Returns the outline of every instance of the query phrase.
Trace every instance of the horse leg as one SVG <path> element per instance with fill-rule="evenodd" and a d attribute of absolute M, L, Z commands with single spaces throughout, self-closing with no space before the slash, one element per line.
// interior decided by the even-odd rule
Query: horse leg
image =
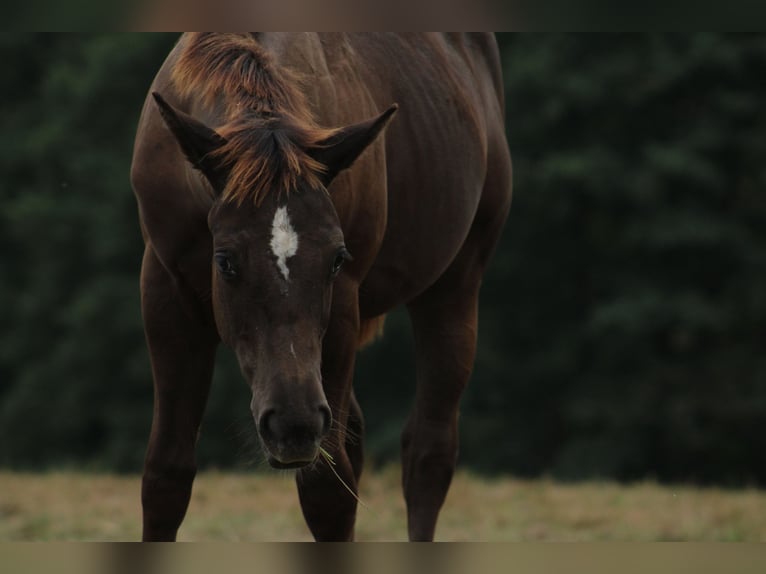
<path fill-rule="evenodd" d="M 150 246 L 146 248 L 142 270 L 142 309 L 146 336 L 150 354 L 155 388 L 152 427 L 145 462 L 142 486 L 143 524 L 143 541 L 174 541 L 189 503 L 196 466 L 194 452 L 199 428 L 210 385 L 217 342 L 202 314 L 184 304 L 182 297 L 190 295 L 182 293 L 155 255 Z"/>
<path fill-rule="evenodd" d="M 444 291 L 436 297 L 424 296 L 408 306 L 413 326 L 416 349 L 417 387 L 415 403 L 402 435 L 403 487 L 407 509 L 409 539 L 415 541 L 428 541 L 433 539 L 437 519 L 450 485 L 456 464 L 458 444 L 458 410 L 460 397 L 471 373 L 476 348 L 477 306 L 476 289 L 465 293 Z"/>
<path fill-rule="evenodd" d="M 403 487 L 407 506 L 409 540 L 432 540 L 438 515 L 450 485 L 456 464 L 458 444 L 458 411 L 460 398 L 472 371 L 476 349 L 478 295 L 482 276 L 499 240 L 510 207 L 512 170 L 502 127 L 494 126 L 488 135 L 489 141 L 487 161 L 488 169 L 480 201 L 469 233 L 459 253 L 440 279 L 408 305 L 414 333 L 416 353 L 417 387 L 415 403 L 402 436 Z"/>
<path fill-rule="evenodd" d="M 351 433 L 361 432 L 361 410 L 356 414 L 351 389 L 359 324 L 356 288 L 345 287 L 339 279 L 334 288 L 335 293 L 332 316 L 324 339 L 322 361 L 322 374 L 324 391 L 333 416 L 333 424 L 330 432 L 323 442 L 323 447 L 332 457 L 332 463 L 321 457 L 313 465 L 299 470 L 296 476 L 299 498 L 304 517 L 310 530 L 317 541 L 353 541 L 357 502 L 357 479 L 362 470 L 361 438 L 347 436 Z M 346 449 L 347 444 L 352 444 L 350 451 Z M 360 441 L 354 445 L 351 440 Z"/>

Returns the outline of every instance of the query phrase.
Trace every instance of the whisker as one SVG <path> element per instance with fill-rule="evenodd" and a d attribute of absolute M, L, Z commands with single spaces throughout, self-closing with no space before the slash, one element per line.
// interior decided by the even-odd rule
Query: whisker
<path fill-rule="evenodd" d="M 236 457 L 239 462 L 248 467 L 263 467 L 267 462 L 267 458 L 262 448 L 261 443 L 251 419 L 249 417 L 245 420 L 232 422 L 227 428 L 226 432 L 237 442 L 237 450 Z"/>

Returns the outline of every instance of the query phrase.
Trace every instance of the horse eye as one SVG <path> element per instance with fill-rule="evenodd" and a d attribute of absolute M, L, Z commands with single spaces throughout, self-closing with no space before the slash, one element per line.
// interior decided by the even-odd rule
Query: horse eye
<path fill-rule="evenodd" d="M 344 262 L 351 259 L 349 252 L 345 248 L 341 248 L 337 253 L 334 259 L 331 271 L 331 274 L 334 276 L 338 274 Z"/>
<path fill-rule="evenodd" d="M 220 273 L 227 278 L 232 278 L 236 275 L 236 271 L 228 255 L 225 253 L 217 252 L 214 256 L 215 263 Z"/>

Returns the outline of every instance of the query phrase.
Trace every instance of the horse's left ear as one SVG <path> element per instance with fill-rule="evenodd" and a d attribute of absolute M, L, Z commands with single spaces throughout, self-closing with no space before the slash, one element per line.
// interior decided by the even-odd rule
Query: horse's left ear
<path fill-rule="evenodd" d="M 350 167 L 363 151 L 370 145 L 386 126 L 399 107 L 394 104 L 375 118 L 335 130 L 332 135 L 321 141 L 307 151 L 310 156 L 325 166 L 326 170 L 322 175 L 323 184 L 328 187 L 337 174 Z"/>

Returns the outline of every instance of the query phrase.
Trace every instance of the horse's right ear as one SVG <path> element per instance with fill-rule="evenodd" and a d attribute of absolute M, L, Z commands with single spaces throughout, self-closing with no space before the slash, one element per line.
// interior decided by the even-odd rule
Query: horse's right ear
<path fill-rule="evenodd" d="M 226 139 L 221 136 L 215 131 L 182 111 L 176 109 L 164 100 L 158 92 L 151 92 L 154 98 L 164 121 L 173 134 L 190 163 L 204 175 L 218 194 L 222 191 L 226 183 L 226 171 L 212 153 L 226 143 Z"/>

